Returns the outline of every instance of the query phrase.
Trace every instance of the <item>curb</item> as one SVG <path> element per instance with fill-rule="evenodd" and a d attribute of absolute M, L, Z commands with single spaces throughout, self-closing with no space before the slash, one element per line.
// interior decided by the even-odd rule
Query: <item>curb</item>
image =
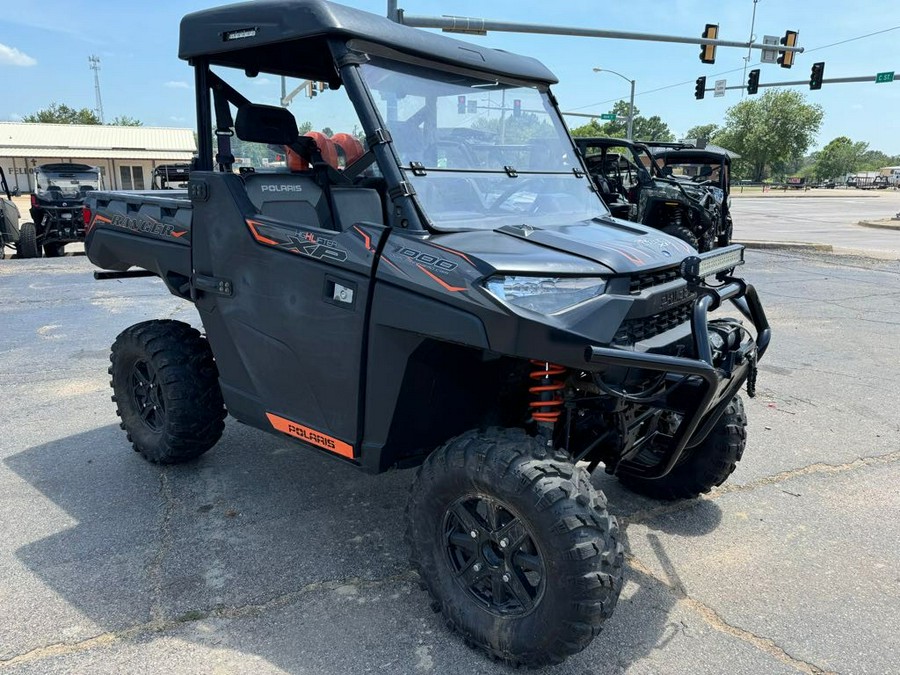
<path fill-rule="evenodd" d="M 865 227 L 880 229 L 895 230 L 900 231 L 900 220 L 896 220 L 896 224 L 880 221 L 859 221 L 857 225 Z"/>
<path fill-rule="evenodd" d="M 801 242 L 756 241 L 734 241 L 733 243 L 741 244 L 749 249 L 755 249 L 770 250 L 775 249 L 829 253 L 833 253 L 834 249 L 832 245 L 824 244 Z"/>
<path fill-rule="evenodd" d="M 819 198 L 829 199 L 834 198 L 878 198 L 882 195 L 876 193 L 874 194 L 868 191 L 847 192 L 825 193 L 807 194 L 809 193 L 791 194 L 790 192 L 783 194 L 762 193 L 752 194 L 744 194 L 732 191 L 729 195 L 734 199 L 796 199 Z"/>

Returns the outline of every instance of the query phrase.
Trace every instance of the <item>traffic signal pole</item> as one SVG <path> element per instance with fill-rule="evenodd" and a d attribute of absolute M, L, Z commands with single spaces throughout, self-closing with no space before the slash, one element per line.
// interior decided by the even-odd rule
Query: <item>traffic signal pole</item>
<path fill-rule="evenodd" d="M 421 28 L 437 28 L 445 32 L 475 35 L 486 35 L 489 31 L 602 38 L 730 47 L 762 50 L 773 49 L 771 45 L 750 42 L 705 38 L 605 30 L 577 27 L 489 20 L 481 18 L 449 16 L 431 16 L 407 14 L 401 9 L 396 9 L 396 1 L 389 0 L 388 7 L 389 17 L 404 25 Z M 805 48 L 794 46 L 778 46 L 779 51 L 803 52 Z"/>
<path fill-rule="evenodd" d="M 854 83 L 863 82 L 876 83 L 876 75 L 868 75 L 866 76 L 847 77 L 835 78 L 826 78 L 822 80 L 822 84 Z M 768 83 L 758 83 L 757 88 L 803 85 L 810 85 L 809 79 L 802 80 L 788 81 Z M 734 90 L 745 89 L 746 85 L 737 85 L 733 86 L 726 86 L 724 90 Z M 894 74 L 894 81 L 900 80 L 900 74 Z M 708 88 L 703 91 L 715 91 L 715 88 Z"/>

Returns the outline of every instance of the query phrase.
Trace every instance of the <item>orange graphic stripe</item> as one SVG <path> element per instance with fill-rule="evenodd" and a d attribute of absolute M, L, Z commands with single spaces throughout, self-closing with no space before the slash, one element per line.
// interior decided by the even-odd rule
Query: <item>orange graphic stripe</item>
<path fill-rule="evenodd" d="M 465 254 L 455 250 L 448 248 L 442 246 L 435 243 L 430 243 L 430 245 L 458 256 L 466 260 L 469 264 L 474 266 L 474 264 Z"/>
<path fill-rule="evenodd" d="M 357 226 L 352 226 L 356 231 L 361 234 L 364 239 L 365 245 L 368 251 L 374 251 L 374 249 L 371 245 L 371 239 L 367 233 L 366 233 Z"/>
<path fill-rule="evenodd" d="M 186 229 L 185 231 L 175 232 L 174 231 L 170 234 L 174 237 L 179 238 L 184 235 L 188 232 Z"/>
<path fill-rule="evenodd" d="M 270 413 L 266 413 L 268 419 L 274 428 L 279 431 L 310 444 L 337 454 L 350 459 L 354 459 L 354 452 L 352 446 L 340 440 L 308 427 Z"/>
<path fill-rule="evenodd" d="M 400 272 L 406 276 L 410 276 L 406 272 L 391 260 L 385 256 L 382 256 L 382 260 L 387 263 L 399 272 Z"/>
<path fill-rule="evenodd" d="M 256 226 L 262 224 L 250 219 L 246 219 L 246 222 L 251 231 L 252 234 L 257 241 L 267 244 L 277 246 L 278 242 L 264 236 L 260 234 L 256 228 Z"/>
<path fill-rule="evenodd" d="M 423 272 L 447 290 L 451 292 L 458 292 L 468 290 L 464 287 L 458 287 L 452 286 L 448 284 L 440 278 L 434 274 L 430 272 L 420 264 L 417 263 L 417 267 Z"/>
<path fill-rule="evenodd" d="M 94 219 L 95 221 L 99 221 L 105 223 L 112 223 L 111 219 L 108 218 L 104 216 L 97 214 L 99 215 L 95 215 Z"/>

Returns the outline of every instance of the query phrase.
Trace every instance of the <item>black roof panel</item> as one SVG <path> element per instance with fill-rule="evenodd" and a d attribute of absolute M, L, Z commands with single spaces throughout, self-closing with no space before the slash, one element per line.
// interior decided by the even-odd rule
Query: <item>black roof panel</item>
<path fill-rule="evenodd" d="M 514 78 L 550 83 L 558 82 L 552 72 L 535 59 L 477 45 L 402 25 L 380 16 L 323 0 L 256 0 L 199 11 L 187 15 L 181 20 L 179 57 L 188 60 L 198 57 L 209 57 L 211 63 L 278 74 L 290 74 L 328 81 L 336 79 L 326 44 L 328 38 L 363 39 L 407 54 Z"/>

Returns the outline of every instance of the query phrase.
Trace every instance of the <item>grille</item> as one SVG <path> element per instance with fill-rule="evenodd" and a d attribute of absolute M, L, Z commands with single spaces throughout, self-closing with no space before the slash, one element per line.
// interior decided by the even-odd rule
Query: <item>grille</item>
<path fill-rule="evenodd" d="M 673 328 L 674 328 L 691 319 L 693 303 L 688 302 L 678 306 L 664 310 L 653 315 L 624 321 L 617 332 L 613 340 L 614 344 L 630 344 L 651 338 Z"/>
<path fill-rule="evenodd" d="M 629 292 L 636 295 L 645 289 L 673 281 L 681 278 L 679 268 L 676 266 L 659 270 L 635 274 L 630 277 L 630 285 Z"/>

